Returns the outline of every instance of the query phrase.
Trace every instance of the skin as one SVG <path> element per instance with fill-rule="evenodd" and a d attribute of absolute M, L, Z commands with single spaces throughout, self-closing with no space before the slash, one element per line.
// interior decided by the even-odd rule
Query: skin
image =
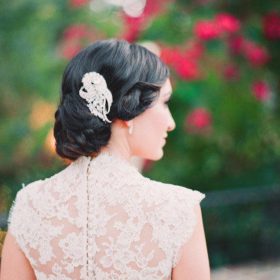
<path fill-rule="evenodd" d="M 15 238 L 8 232 L 5 239 L 4 246 L 2 252 L 1 270 L 0 279 L 3 280 L 13 280 L 17 279 L 26 280 L 36 280 L 33 270 L 28 260 L 16 242 Z"/>
<path fill-rule="evenodd" d="M 136 156 L 152 160 L 157 160 L 161 159 L 164 153 L 163 148 L 166 142 L 166 138 L 169 132 L 175 129 L 175 123 L 167 104 L 172 94 L 172 86 L 168 78 L 160 90 L 159 98 L 154 102 L 153 106 L 132 120 L 128 121 L 117 120 L 112 123 L 112 134 L 108 145 L 101 150 L 101 152 L 110 152 L 118 155 L 129 161 L 132 156 Z M 202 219 L 201 209 L 199 205 L 194 209 L 197 217 L 197 224 L 191 239 L 184 245 L 183 250 L 182 257 L 177 265 L 172 272 L 172 280 L 194 280 L 206 280 L 210 279 L 210 272 L 206 242 Z M 2 263 L 1 280 L 12 280 L 16 279 L 27 280 L 31 280 L 36 279 L 31 266 L 29 262 L 17 244 L 13 236 L 8 231 L 5 241 L 2 254 Z M 127 132 L 132 126 L 132 133 Z"/>
<path fill-rule="evenodd" d="M 184 246 L 182 256 L 179 262 L 172 272 L 172 280 L 210 280 L 210 267 L 209 262 L 206 242 L 200 205 L 197 205 L 195 209 L 197 224 L 192 235 L 192 236 Z"/>
<path fill-rule="evenodd" d="M 175 123 L 173 118 L 166 103 L 170 99 L 172 92 L 171 84 L 169 79 L 166 80 L 160 91 L 159 97 L 154 101 L 153 106 L 148 109 L 138 116 L 129 121 L 117 120 L 113 122 L 112 129 L 112 134 L 109 142 L 107 146 L 103 148 L 101 152 L 108 151 L 128 160 L 133 156 L 139 156 L 137 157 L 153 160 L 159 160 L 163 155 L 163 148 L 166 142 L 166 138 L 169 132 L 175 128 Z M 132 135 L 128 132 L 130 127 L 132 127 Z"/>

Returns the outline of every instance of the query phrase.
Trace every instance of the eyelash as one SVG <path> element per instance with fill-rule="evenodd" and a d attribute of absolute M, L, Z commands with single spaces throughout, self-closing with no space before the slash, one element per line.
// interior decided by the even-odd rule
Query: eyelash
<path fill-rule="evenodd" d="M 166 101 L 165 104 L 168 105 L 170 101 L 170 99 Z"/>

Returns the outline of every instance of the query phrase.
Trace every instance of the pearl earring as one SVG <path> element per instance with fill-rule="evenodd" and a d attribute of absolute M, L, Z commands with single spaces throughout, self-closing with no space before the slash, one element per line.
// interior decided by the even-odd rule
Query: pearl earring
<path fill-rule="evenodd" d="M 128 133 L 131 135 L 133 131 L 133 126 L 131 126 L 133 125 L 129 126 Z"/>

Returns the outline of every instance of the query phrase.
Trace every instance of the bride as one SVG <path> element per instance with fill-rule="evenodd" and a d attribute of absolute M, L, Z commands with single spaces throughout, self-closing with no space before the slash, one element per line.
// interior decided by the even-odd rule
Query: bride
<path fill-rule="evenodd" d="M 139 45 L 113 39 L 99 41 L 89 46 L 72 59 L 66 68 L 63 75 L 60 102 L 55 115 L 54 133 L 57 154 L 63 158 L 69 159 L 73 162 L 60 172 L 49 178 L 31 183 L 19 191 L 10 212 L 7 233 L 2 254 L 1 280 L 28 279 L 50 280 L 91 279 L 146 279 L 173 279 L 207 280 L 211 278 L 200 204 L 205 195 L 197 191 L 183 187 L 154 181 L 144 177 L 130 162 L 132 156 L 153 160 L 161 159 L 168 134 L 176 127 L 168 106 L 172 91 L 168 68 L 156 55 Z"/>

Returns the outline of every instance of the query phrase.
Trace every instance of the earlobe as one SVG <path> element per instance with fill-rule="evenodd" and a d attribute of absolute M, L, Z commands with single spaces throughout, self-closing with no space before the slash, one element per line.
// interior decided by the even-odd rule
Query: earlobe
<path fill-rule="evenodd" d="M 133 132 L 133 123 L 132 120 L 128 127 L 128 132 L 131 136 Z"/>
<path fill-rule="evenodd" d="M 128 132 L 130 135 L 133 133 L 133 120 L 128 120 L 130 121 L 124 121 L 125 125 L 127 126 Z"/>

